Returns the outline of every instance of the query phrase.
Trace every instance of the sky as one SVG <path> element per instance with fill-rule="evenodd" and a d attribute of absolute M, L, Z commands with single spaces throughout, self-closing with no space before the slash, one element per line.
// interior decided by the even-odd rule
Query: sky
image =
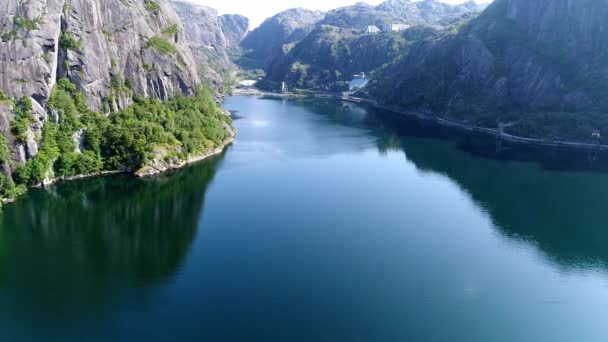
<path fill-rule="evenodd" d="M 187 1 L 211 7 L 217 9 L 222 14 L 240 14 L 249 18 L 251 22 L 251 29 L 257 27 L 266 19 L 282 11 L 290 8 L 301 7 L 313 10 L 320 10 L 325 11 L 339 7 L 351 5 L 361 1 L 376 5 L 384 1 L 382 0 L 187 0 Z M 441 0 L 447 3 L 456 4 L 464 2 L 467 0 Z"/>

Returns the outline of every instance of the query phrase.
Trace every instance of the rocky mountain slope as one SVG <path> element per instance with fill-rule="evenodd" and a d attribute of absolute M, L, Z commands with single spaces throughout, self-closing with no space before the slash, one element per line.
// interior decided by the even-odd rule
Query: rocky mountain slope
<path fill-rule="evenodd" d="M 129 0 L 88 1 L 84 0 L 34 0 L 25 2 L 10 0 L 3 3 L 7 14 L 0 17 L 0 31 L 2 35 L 0 46 L 0 88 L 16 98 L 32 96 L 41 107 L 58 78 L 68 77 L 82 90 L 92 108 L 100 108 L 102 98 L 111 93 L 111 80 L 120 77 L 130 80 L 134 94 L 164 98 L 179 93 L 192 93 L 198 80 L 191 52 L 187 44 L 179 19 L 167 1 Z M 129 101 L 125 97 L 115 104 L 120 108 L 127 107 Z"/>
<path fill-rule="evenodd" d="M 264 21 L 261 26 L 252 31 L 241 43 L 242 48 L 249 50 L 238 62 L 241 66 L 249 68 L 258 68 L 265 69 L 277 55 L 283 55 L 283 45 L 294 43 L 306 37 L 313 29 L 315 24 L 323 18 L 323 13 L 316 11 L 312 11 L 300 8 L 296 8 L 282 12 Z"/>
<path fill-rule="evenodd" d="M 179 19 L 167 1 L 155 3 L 135 0 L 92 1 L 82 0 L 33 0 L 26 4 L 11 0 L 3 4 L 8 15 L 0 17 L 0 30 L 2 37 L 0 44 L 0 87 L 6 95 L 16 98 L 29 97 L 33 98 L 34 122 L 26 146 L 19 146 L 15 159 L 23 163 L 27 156 L 34 156 L 38 150 L 35 136 L 41 133 L 42 123 L 48 119 L 45 108 L 53 87 L 59 78 L 68 78 L 81 90 L 92 109 L 99 109 L 103 99 L 115 94 L 112 84 L 129 79 L 129 86 L 134 94 L 164 99 L 179 93 L 192 94 L 199 79 L 196 72 L 194 60 L 186 41 Z M 10 140 L 9 124 L 15 117 L 6 102 L 0 109 L 0 129 Z M 131 102 L 130 97 L 119 91 L 113 98 L 111 105 L 117 109 L 128 107 Z"/>
<path fill-rule="evenodd" d="M 220 17 L 221 27 L 226 38 L 229 55 L 235 57 L 240 55 L 242 51 L 240 44 L 249 32 L 250 23 L 248 18 L 237 14 L 225 14 Z"/>
<path fill-rule="evenodd" d="M 336 9 L 328 12 L 320 24 L 325 25 L 330 25 L 343 28 L 359 29 L 363 29 L 370 25 L 375 25 L 382 29 L 383 24 L 400 23 L 410 25 L 437 25 L 443 22 L 458 18 L 464 14 L 479 11 L 484 7 L 473 1 L 469 1 L 459 5 L 452 5 L 436 0 L 425 0 L 421 1 L 403 0 L 389 0 L 376 6 L 372 6 L 365 3 L 358 3 L 354 5 Z"/>
<path fill-rule="evenodd" d="M 285 81 L 290 88 L 331 91 L 343 91 L 348 89 L 347 82 L 351 80 L 354 74 L 361 72 L 371 72 L 400 58 L 411 44 L 429 35 L 436 36 L 447 27 L 477 14 L 480 7 L 474 2 L 468 2 L 461 5 L 454 6 L 435 0 L 426 0 L 418 2 L 407 0 L 390 0 L 377 6 L 360 3 L 328 12 L 322 20 L 317 23 L 311 33 L 297 43 L 283 46 L 282 54 L 275 54 L 271 63 L 266 67 L 267 79 L 260 85 L 268 89 L 276 89 L 281 82 Z M 399 23 L 414 26 L 406 32 L 394 32 L 367 35 L 364 29 L 371 25 L 379 27 L 392 23 Z"/>
<path fill-rule="evenodd" d="M 370 35 L 361 35 L 359 30 L 346 29 L 328 25 L 324 25 L 317 28 L 307 37 L 293 47 L 284 57 L 276 59 L 268 70 L 266 80 L 261 85 L 275 90 L 283 81 L 292 89 L 338 92 L 348 90 L 349 86 L 347 82 L 352 80 L 354 74 L 375 70 L 405 54 L 410 44 L 423 38 L 436 35 L 436 30 L 431 28 L 417 27 L 404 32 Z"/>
<path fill-rule="evenodd" d="M 608 39 L 605 22 L 608 12 L 608 2 L 603 0 L 562 1 L 558 0 L 496 0 L 483 14 L 441 38 L 421 42 L 400 59 L 379 74 L 371 91 L 371 95 L 385 103 L 478 121 L 495 122 L 498 115 L 505 116 L 509 113 L 523 113 L 513 119 L 524 120 L 512 129 L 516 132 L 529 135 L 589 137 L 592 128 L 608 127 L 600 116 L 588 114 L 608 111 L 608 101 L 605 95 L 608 91 Z M 560 129 L 555 129 L 556 121 L 569 122 Z M 549 116 L 533 113 L 552 112 Z"/>
<path fill-rule="evenodd" d="M 248 32 L 249 20 L 241 15 L 227 15 L 219 16 L 217 11 L 211 8 L 181 1 L 173 1 L 173 5 L 184 26 L 185 33 L 196 60 L 203 67 L 198 71 L 204 79 L 218 87 L 223 87 L 228 80 L 233 69 L 232 57 L 240 54 L 240 42 Z"/>
<path fill-rule="evenodd" d="M 229 120 L 220 113 L 208 92 L 201 91 L 196 61 L 188 44 L 182 23 L 168 0 L 4 0 L 0 6 L 0 160 L 0 199 L 6 196 L 5 191 L 13 187 L 12 180 L 17 180 L 21 186 L 28 186 L 60 176 L 65 177 L 105 170 L 140 168 L 153 154 L 155 146 L 162 144 L 171 150 L 174 158 L 184 158 L 218 146 L 230 134 L 224 128 Z M 180 95 L 197 96 L 190 100 Z M 175 99 L 167 105 L 161 101 Z"/>

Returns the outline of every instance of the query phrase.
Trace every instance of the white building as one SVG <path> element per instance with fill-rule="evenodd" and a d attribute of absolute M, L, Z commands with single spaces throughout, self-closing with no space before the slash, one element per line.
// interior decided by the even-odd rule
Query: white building
<path fill-rule="evenodd" d="M 239 82 L 240 87 L 249 88 L 254 86 L 257 82 L 258 81 L 252 80 L 244 80 Z"/>
<path fill-rule="evenodd" d="M 404 31 L 410 28 L 412 25 L 403 24 L 397 23 L 393 23 L 391 24 L 387 24 L 383 25 L 383 31 L 385 32 L 389 32 Z"/>
<path fill-rule="evenodd" d="M 349 91 L 353 92 L 354 91 L 364 88 L 368 84 L 370 80 L 365 76 L 367 75 L 363 72 L 359 73 L 361 74 L 356 74 L 353 79 L 349 83 Z"/>
<path fill-rule="evenodd" d="M 371 25 L 369 27 L 368 25 L 365 31 L 366 34 L 376 34 L 382 32 L 378 27 Z"/>

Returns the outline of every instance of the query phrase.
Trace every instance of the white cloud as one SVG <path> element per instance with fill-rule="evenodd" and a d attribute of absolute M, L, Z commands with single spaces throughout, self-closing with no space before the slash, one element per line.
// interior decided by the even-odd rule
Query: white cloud
<path fill-rule="evenodd" d="M 252 28 L 257 27 L 262 21 L 271 16 L 282 11 L 290 8 L 301 7 L 313 10 L 320 10 L 325 11 L 339 7 L 351 5 L 362 0 L 254 0 L 185 0 L 187 1 L 211 7 L 216 9 L 222 14 L 230 13 L 243 15 L 247 17 L 251 20 Z M 467 0 L 441 0 L 447 3 L 458 4 Z M 375 5 L 384 1 L 382 0 L 366 0 L 365 2 Z"/>

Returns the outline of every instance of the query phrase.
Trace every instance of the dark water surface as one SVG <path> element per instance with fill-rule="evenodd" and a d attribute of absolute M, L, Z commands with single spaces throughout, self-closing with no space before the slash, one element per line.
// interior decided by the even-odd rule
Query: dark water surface
<path fill-rule="evenodd" d="M 59 184 L 48 190 L 37 190 L 9 207 L 0 216 L 0 341 L 378 341 L 608 341 L 608 173 L 550 171 L 538 164 L 480 158 L 460 150 L 455 142 L 411 136 L 412 125 L 378 116 L 358 107 L 326 102 L 288 102 L 234 96 L 226 101 L 225 108 L 235 111 L 238 140 L 223 156 L 168 175 L 142 181 L 123 176 Z"/>

